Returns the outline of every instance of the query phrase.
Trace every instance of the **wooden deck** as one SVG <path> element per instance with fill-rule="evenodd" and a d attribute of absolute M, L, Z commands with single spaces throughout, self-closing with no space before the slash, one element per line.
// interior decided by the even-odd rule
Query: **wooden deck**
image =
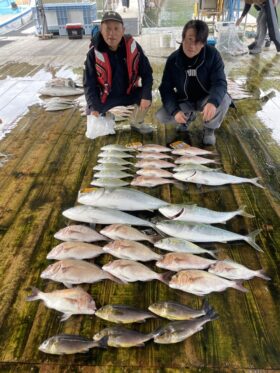
<path fill-rule="evenodd" d="M 40 279 L 40 274 L 50 262 L 46 258 L 47 253 L 59 242 L 53 238 L 54 233 L 69 222 L 62 215 L 62 211 L 75 204 L 79 189 L 89 184 L 100 147 L 105 144 L 114 143 L 124 144 L 133 140 L 140 140 L 146 143 L 165 144 L 174 138 L 174 132 L 155 122 L 153 115 L 160 103 L 154 102 L 149 119 L 159 126 L 153 134 L 146 137 L 121 130 L 114 136 L 103 137 L 93 142 L 85 137 L 85 120 L 77 109 L 48 113 L 38 105 L 33 105 L 16 126 L 0 143 L 0 152 L 9 154 L 9 160 L 0 170 L 0 372 L 38 372 L 42 373 L 79 372 L 87 373 L 140 372 L 154 373 L 205 372 L 280 372 L 280 285 L 279 270 L 280 224 L 279 185 L 280 149 L 270 132 L 258 118 L 257 113 L 266 104 L 260 98 L 260 90 L 266 91 L 272 88 L 279 92 L 279 57 L 272 50 L 256 57 L 246 56 L 226 60 L 226 69 L 233 78 L 245 77 L 247 89 L 253 94 L 253 98 L 237 101 L 238 111 L 230 110 L 222 128 L 218 131 L 216 148 L 223 170 L 239 176 L 250 177 L 259 176 L 265 190 L 246 184 L 218 188 L 190 185 L 184 193 L 173 186 L 165 186 L 145 191 L 173 203 L 190 202 L 221 211 L 233 210 L 242 205 L 247 205 L 247 211 L 255 215 L 255 219 L 235 218 L 226 224 L 226 228 L 245 235 L 256 229 L 263 229 L 257 241 L 265 252 L 259 253 L 244 242 L 210 245 L 218 250 L 219 258 L 229 257 L 253 269 L 263 268 L 271 278 L 271 282 L 256 278 L 244 283 L 249 292 L 244 294 L 233 289 L 207 296 L 207 300 L 219 314 L 219 319 L 205 325 L 204 330 L 181 343 L 173 345 L 157 345 L 150 341 L 144 348 L 93 350 L 87 353 L 61 357 L 43 354 L 37 347 L 48 337 L 61 333 L 79 334 L 89 338 L 110 324 L 94 316 L 73 316 L 67 321 L 61 324 L 58 312 L 46 308 L 42 302 L 25 302 L 31 286 L 47 291 L 62 288 L 60 284 Z M 48 64 L 81 69 L 88 45 L 88 39 L 79 40 L 57 39 L 43 41 L 32 37 L 6 37 L 7 43 L 0 47 L 0 75 L 2 80 L 9 76 L 28 77 Z M 120 285 L 107 281 L 98 284 L 83 286 L 94 298 L 98 307 L 111 303 L 121 303 L 146 308 L 155 301 L 175 300 L 196 308 L 200 307 L 204 299 L 171 289 L 158 281 Z M 156 88 L 160 79 L 164 58 L 154 58 L 158 53 L 169 54 L 170 50 L 160 51 L 155 36 L 152 42 L 145 36 L 142 41 L 147 54 L 152 56 Z M 148 333 L 166 322 L 157 318 L 132 328 Z M 192 126 L 189 140 L 194 145 L 201 146 L 201 129 L 198 119 Z M 97 260 L 98 264 L 106 263 L 110 258 L 108 254 Z M 269 100 L 279 112 L 279 101 L 273 98 Z M 157 213 L 139 214 L 151 218 Z"/>

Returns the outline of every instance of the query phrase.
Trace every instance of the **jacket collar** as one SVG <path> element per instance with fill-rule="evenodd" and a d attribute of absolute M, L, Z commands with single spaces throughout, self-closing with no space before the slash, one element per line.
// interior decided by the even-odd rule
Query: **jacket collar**
<path fill-rule="evenodd" d="M 176 59 L 176 65 L 181 68 L 184 69 L 184 62 L 185 54 L 183 50 L 182 44 L 181 44 L 178 50 L 177 56 Z M 199 66 L 205 61 L 206 47 L 205 45 L 200 52 L 199 54 L 198 63 Z"/>

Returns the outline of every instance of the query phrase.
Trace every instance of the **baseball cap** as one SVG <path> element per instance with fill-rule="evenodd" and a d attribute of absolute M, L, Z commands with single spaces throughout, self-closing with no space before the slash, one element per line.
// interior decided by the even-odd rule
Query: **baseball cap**
<path fill-rule="evenodd" d="M 108 11 L 106 12 L 105 12 L 102 18 L 101 23 L 107 21 L 112 21 L 121 22 L 119 23 L 123 24 L 123 20 L 119 13 L 118 13 L 114 11 Z"/>

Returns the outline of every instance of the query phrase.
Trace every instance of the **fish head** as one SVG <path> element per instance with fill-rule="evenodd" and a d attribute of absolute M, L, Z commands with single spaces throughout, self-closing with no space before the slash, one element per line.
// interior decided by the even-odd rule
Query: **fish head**
<path fill-rule="evenodd" d="M 110 271 L 111 270 L 115 267 L 114 262 L 116 261 L 112 261 L 110 262 L 109 262 L 106 264 L 102 266 L 102 270 L 106 271 Z"/>
<path fill-rule="evenodd" d="M 196 170 L 192 169 L 188 169 L 190 170 L 185 170 L 181 172 L 178 173 L 181 174 L 183 176 L 184 180 L 190 179 L 196 174 Z"/>
<path fill-rule="evenodd" d="M 85 188 L 79 191 L 78 196 L 78 202 L 83 204 L 87 204 L 89 200 L 90 201 L 93 202 L 98 200 L 104 195 L 105 189 L 103 188 L 98 188 L 94 187 L 92 188 Z"/>
<path fill-rule="evenodd" d="M 150 311 L 158 315 L 159 314 L 161 314 L 163 306 L 163 303 L 154 303 L 152 304 L 147 308 L 150 310 Z"/>
<path fill-rule="evenodd" d="M 163 215 L 168 218 L 175 218 L 176 216 L 182 212 L 183 208 L 179 205 L 169 205 L 159 208 L 160 213 Z"/>
<path fill-rule="evenodd" d="M 170 279 L 169 285 L 172 289 L 173 286 L 175 288 L 179 286 L 180 287 L 184 285 L 185 285 L 190 282 L 190 277 L 187 272 L 188 271 L 181 271 L 172 276 L 171 281 Z"/>
<path fill-rule="evenodd" d="M 46 340 L 40 345 L 38 349 L 43 352 L 46 353 L 55 353 L 55 343 L 56 345 L 54 338 L 56 337 L 52 337 Z"/>
<path fill-rule="evenodd" d="M 56 263 L 50 265 L 41 273 L 40 277 L 46 279 L 52 278 L 55 274 L 59 272 L 61 268 L 61 264 L 60 262 L 56 262 Z"/>

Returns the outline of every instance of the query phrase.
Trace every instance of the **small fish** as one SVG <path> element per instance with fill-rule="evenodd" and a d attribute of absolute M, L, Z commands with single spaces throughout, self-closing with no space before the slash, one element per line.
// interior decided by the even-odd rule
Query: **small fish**
<path fill-rule="evenodd" d="M 135 156 L 137 157 L 135 158 L 142 159 L 169 159 L 167 158 L 171 159 L 173 158 L 169 155 L 156 152 L 141 152 Z"/>
<path fill-rule="evenodd" d="M 173 168 L 173 172 L 180 172 L 192 170 L 207 171 L 212 172 L 216 172 L 220 170 L 220 168 L 211 168 L 202 164 L 190 163 L 186 163 L 188 164 L 180 164 L 180 165 Z"/>
<path fill-rule="evenodd" d="M 230 219 L 238 215 L 250 218 L 253 218 L 254 216 L 244 211 L 245 205 L 235 211 L 227 212 L 220 212 L 200 207 L 195 204 L 191 205 L 181 204 L 165 206 L 158 210 L 166 217 L 173 220 L 183 221 L 195 223 L 203 223 L 208 224 L 225 223 Z"/>
<path fill-rule="evenodd" d="M 183 270 L 174 275 L 171 279 L 168 287 L 181 290 L 185 292 L 201 296 L 214 292 L 221 292 L 225 290 L 230 287 L 243 292 L 247 292 L 248 290 L 242 286 L 241 282 L 235 281 L 231 281 L 202 270 Z"/>
<path fill-rule="evenodd" d="M 175 253 L 169 253 L 163 256 L 164 257 L 155 263 L 157 267 L 165 269 L 176 272 L 186 269 L 206 269 L 210 267 L 210 265 L 216 263 L 216 260 L 212 260 L 201 257 L 193 254 L 185 253 L 179 253 L 173 252 Z"/>
<path fill-rule="evenodd" d="M 103 247 L 104 252 L 108 253 L 118 258 L 144 262 L 154 260 L 158 260 L 162 258 L 162 256 L 153 251 L 148 247 L 140 243 L 129 240 L 117 240 L 112 242 L 111 242 Z"/>
<path fill-rule="evenodd" d="M 128 148 L 125 146 L 118 144 L 107 144 L 109 145 L 105 145 L 101 147 L 101 150 L 106 151 L 111 150 L 116 151 L 120 151 L 129 152 L 134 150 Z"/>
<path fill-rule="evenodd" d="M 149 188 L 161 185 L 170 184 L 178 184 L 176 181 L 159 177 L 139 176 L 137 176 L 132 180 L 130 184 L 133 186 L 149 187 Z"/>
<path fill-rule="evenodd" d="M 120 179 L 130 177 L 132 177 L 132 175 L 126 172 L 121 171 L 117 170 L 100 170 L 102 171 L 96 172 L 94 173 L 94 177 L 100 179 L 98 178 L 113 179 Z"/>
<path fill-rule="evenodd" d="M 157 334 L 154 338 L 154 343 L 165 344 L 177 343 L 182 341 L 194 334 L 203 329 L 203 325 L 208 322 L 214 320 L 218 318 L 218 316 L 215 311 L 211 310 L 204 316 L 193 320 L 178 321 L 174 321 L 169 323 L 160 329 Z"/>
<path fill-rule="evenodd" d="M 109 226 L 107 226 L 100 231 L 103 235 L 108 237 L 112 239 L 113 240 L 123 240 L 123 239 L 135 241 L 147 241 L 153 243 L 158 239 L 153 236 L 150 236 L 128 225 L 120 224 L 113 224 Z"/>
<path fill-rule="evenodd" d="M 152 177 L 171 178 L 173 177 L 173 173 L 170 172 L 164 169 L 156 168 L 143 168 L 136 171 L 136 174 L 143 176 Z"/>
<path fill-rule="evenodd" d="M 180 157 L 175 160 L 175 164 L 186 164 L 190 163 L 205 164 L 214 163 L 218 163 L 218 162 L 212 159 L 210 159 L 198 156 L 186 155 Z"/>
<path fill-rule="evenodd" d="M 109 178 L 100 178 L 92 180 L 90 184 L 94 186 L 112 188 L 118 188 L 120 187 L 129 185 L 130 183 L 117 178 L 111 178 L 107 177 Z"/>
<path fill-rule="evenodd" d="M 266 280 L 270 280 L 271 279 L 267 276 L 266 276 L 263 270 L 252 270 L 241 264 L 240 264 L 228 259 L 222 261 L 218 261 L 209 266 L 208 272 L 215 274 L 215 275 L 223 277 L 232 280 L 248 280 L 254 277 L 259 277 Z"/>
<path fill-rule="evenodd" d="M 125 283 L 140 281 L 144 282 L 154 280 L 156 279 L 167 284 L 169 283 L 166 278 L 169 273 L 165 274 L 160 274 L 153 271 L 149 268 L 141 263 L 129 260 L 122 259 L 118 259 L 106 264 L 101 268 L 105 271 L 110 273 L 114 276 L 118 278 Z"/>
<path fill-rule="evenodd" d="M 189 155 L 211 155 L 215 154 L 211 151 L 195 147 L 189 145 L 187 146 L 182 147 L 184 148 L 174 149 L 172 150 L 172 154 L 177 155 L 182 155 L 180 156 Z"/>
<path fill-rule="evenodd" d="M 118 158 L 131 158 L 135 157 L 127 152 L 118 150 L 104 150 L 98 154 L 98 157 L 105 158 L 111 158 L 109 157 Z"/>
<path fill-rule="evenodd" d="M 207 314 L 212 309 L 206 301 L 204 303 L 201 309 L 193 309 L 185 305 L 178 303 L 170 301 L 162 302 L 154 303 L 147 308 L 152 312 L 161 317 L 166 318 L 170 320 L 189 320 L 198 318 Z"/>
<path fill-rule="evenodd" d="M 104 253 L 102 247 L 95 245 L 87 243 L 76 241 L 70 241 L 68 242 L 64 242 L 54 247 L 47 255 L 47 259 L 54 259 L 58 260 L 67 259 L 89 259 L 94 258 Z"/>
<path fill-rule="evenodd" d="M 61 318 L 61 322 L 66 320 L 73 315 L 78 314 L 86 314 L 93 315 L 96 310 L 96 306 L 94 301 L 91 296 L 80 287 L 69 289 L 57 290 L 50 292 L 43 292 L 36 288 L 32 286 L 32 294 L 26 298 L 27 301 L 42 300 L 47 307 L 58 311 L 63 313 L 63 316 Z"/>
<path fill-rule="evenodd" d="M 104 164 L 108 164 L 125 165 L 133 165 L 133 163 L 128 161 L 121 158 L 111 157 L 108 157 L 104 158 L 100 158 L 96 161 L 99 163 Z"/>
<path fill-rule="evenodd" d="M 138 309 L 137 308 L 124 305 L 107 305 L 102 307 L 96 311 L 95 315 L 105 320 L 116 323 L 124 324 L 136 322 L 145 322 L 149 318 L 153 318 L 157 317 L 150 312 Z"/>
<path fill-rule="evenodd" d="M 148 334 L 144 334 L 137 331 L 125 328 L 121 326 L 112 327 L 106 328 L 95 334 L 93 338 L 96 341 L 101 341 L 107 337 L 107 345 L 111 347 L 120 347 L 124 348 L 137 347 L 143 347 L 145 342 L 153 338 L 156 334 L 153 332 Z"/>
<path fill-rule="evenodd" d="M 59 355 L 81 353 L 85 353 L 90 349 L 96 347 L 101 347 L 103 348 L 107 346 L 105 339 L 98 341 L 93 341 L 78 335 L 62 334 L 51 337 L 46 340 L 39 346 L 39 350 L 45 353 Z"/>
<path fill-rule="evenodd" d="M 211 256 L 216 259 L 215 251 L 208 250 L 201 247 L 185 239 L 178 238 L 172 237 L 168 237 L 157 241 L 154 245 L 154 246 L 163 250 L 175 252 L 191 253 L 196 254 L 207 254 Z"/>
<path fill-rule="evenodd" d="M 174 178 L 175 178 L 181 181 L 199 184 L 206 185 L 214 186 L 218 186 L 228 184 L 232 184 L 249 183 L 259 187 L 264 188 L 261 184 L 258 183 L 258 177 L 254 178 L 245 178 L 219 172 L 213 172 L 193 170 L 187 170 L 189 171 L 178 172 L 174 174 Z"/>
<path fill-rule="evenodd" d="M 116 171 L 120 171 L 129 170 L 130 168 L 128 164 L 128 166 L 122 165 L 117 165 L 114 163 L 102 163 L 95 165 L 93 168 L 94 171 L 110 171 L 108 170 Z"/>
<path fill-rule="evenodd" d="M 137 162 L 136 161 L 135 167 L 140 168 L 174 168 L 175 166 L 174 164 L 163 160 L 145 159 L 144 159 Z"/>
<path fill-rule="evenodd" d="M 166 152 L 171 152 L 171 149 L 167 147 L 159 145 L 160 144 L 146 144 L 137 148 L 138 151 L 145 152 L 159 152 L 157 153 Z"/>
<path fill-rule="evenodd" d="M 55 238 L 59 240 L 66 241 L 77 241 L 90 242 L 107 240 L 107 238 L 103 236 L 94 230 L 84 225 L 70 225 L 64 228 L 63 228 L 56 233 L 54 235 Z"/>

